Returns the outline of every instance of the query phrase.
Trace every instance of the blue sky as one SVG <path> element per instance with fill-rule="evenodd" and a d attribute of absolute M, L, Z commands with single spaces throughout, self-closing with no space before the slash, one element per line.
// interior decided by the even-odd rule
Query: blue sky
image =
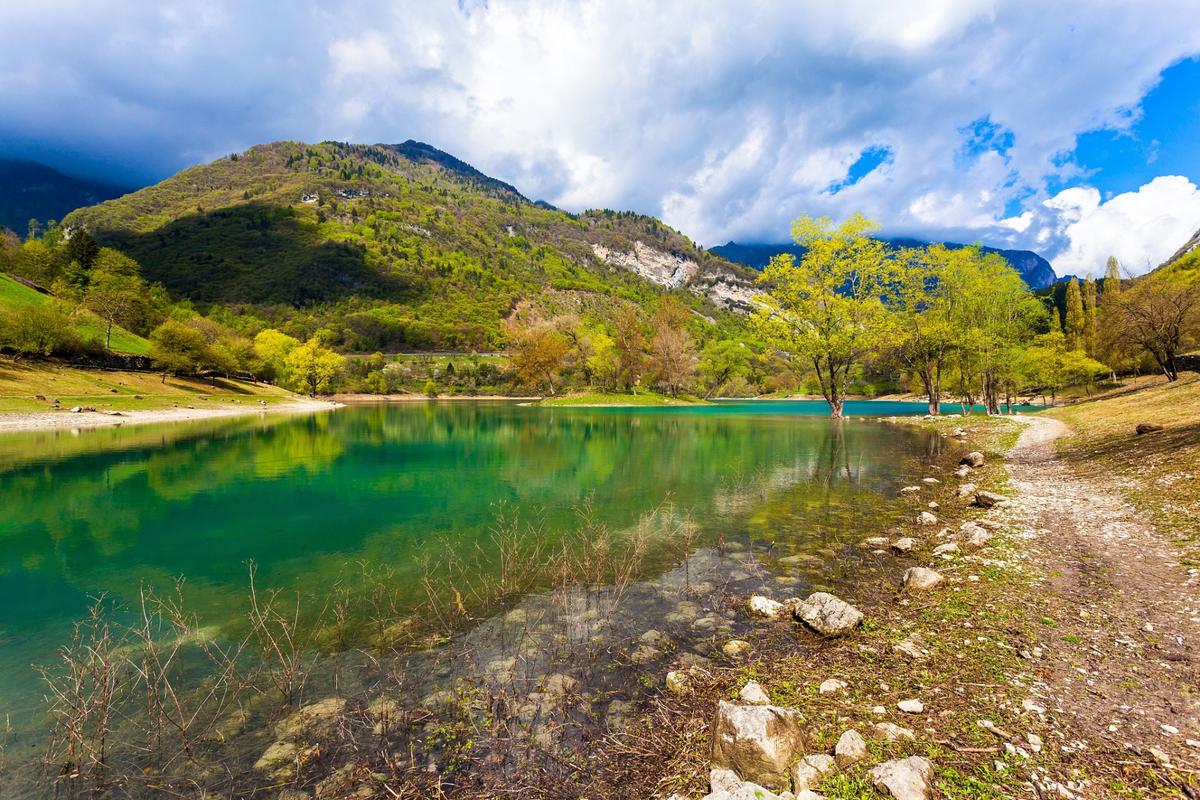
<path fill-rule="evenodd" d="M 70 172 L 137 183 L 156 181 L 183 167 L 270 140 L 427 141 L 538 197 L 572 210 L 603 206 L 654 213 L 703 244 L 784 239 L 790 219 L 801 213 L 842 215 L 861 210 L 879 219 L 888 233 L 1033 248 L 1050 258 L 1060 273 L 1087 274 L 1114 253 L 1135 273 L 1159 262 L 1200 226 L 1200 5 L 1193 0 L 1089 1 L 912 0 L 904 5 L 870 0 L 800 3 L 686 2 L 682 0 L 424 0 L 420 2 L 299 0 L 286 6 L 250 0 L 36 0 L 4 0 L 0 16 L 0 155 L 34 157 Z"/>

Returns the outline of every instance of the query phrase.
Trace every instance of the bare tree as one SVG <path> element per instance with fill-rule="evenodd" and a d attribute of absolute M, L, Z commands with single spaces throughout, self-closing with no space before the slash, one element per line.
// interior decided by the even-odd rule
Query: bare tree
<path fill-rule="evenodd" d="M 1194 342 L 1200 323 L 1200 284 L 1189 285 L 1183 281 L 1166 276 L 1147 276 L 1112 299 L 1114 330 L 1120 340 L 1140 347 L 1149 353 L 1171 382 L 1178 379 L 1177 357 L 1189 344 Z"/>

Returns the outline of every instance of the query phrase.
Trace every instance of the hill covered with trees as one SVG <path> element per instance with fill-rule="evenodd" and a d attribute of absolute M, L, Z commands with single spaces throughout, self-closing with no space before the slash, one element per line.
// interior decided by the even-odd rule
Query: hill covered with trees
<path fill-rule="evenodd" d="M 24 235 L 29 232 L 31 220 L 35 222 L 35 229 L 44 227 L 53 220 L 58 220 L 74 209 L 94 204 L 124 194 L 128 189 L 107 183 L 69 176 L 39 162 L 17 159 L 0 159 L 0 229 L 6 228 Z"/>
<path fill-rule="evenodd" d="M 503 323 L 520 303 L 602 310 L 624 301 L 650 306 L 672 290 L 692 309 L 722 324 L 736 325 L 728 311 L 748 302 L 753 274 L 705 251 L 654 217 L 596 210 L 574 215 L 528 200 L 515 189 L 430 146 L 412 141 L 397 145 L 272 143 L 183 171 L 157 185 L 66 216 L 63 228 L 83 231 L 141 263 L 146 280 L 163 285 L 171 296 L 229 321 L 248 320 L 251 328 L 269 324 L 302 339 L 323 328 L 334 345 L 350 351 L 445 350 L 493 350 L 507 341 Z"/>

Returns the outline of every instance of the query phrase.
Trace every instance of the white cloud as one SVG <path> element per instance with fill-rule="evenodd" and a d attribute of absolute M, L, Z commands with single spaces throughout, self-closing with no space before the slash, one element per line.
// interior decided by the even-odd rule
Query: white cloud
<path fill-rule="evenodd" d="M 1055 267 L 1062 274 L 1102 274 L 1107 258 L 1113 254 L 1132 274 L 1141 274 L 1157 266 L 1179 248 L 1200 226 L 1200 188 L 1183 176 L 1161 176 L 1134 191 L 1117 195 L 1102 203 L 1100 192 L 1090 187 L 1076 187 L 1064 190 L 1046 201 L 1044 205 L 1056 212 L 1060 233 L 1068 243 L 1066 249 L 1055 258 Z"/>
<path fill-rule="evenodd" d="M 130 0 L 59 0 L 56 14 L 45 13 L 43 0 L 4 0 L 0 15 L 0 148 L 98 165 L 139 167 L 160 177 L 193 161 L 274 139 L 381 141 L 425 140 L 538 197 L 572 209 L 606 205 L 657 214 L 701 242 L 778 240 L 798 213 L 842 215 L 860 210 L 879 218 L 890 232 L 1031 246 L 1075 264 L 1085 229 L 1069 240 L 1064 215 L 1084 213 L 1062 196 L 1047 207 L 1046 181 L 1082 183 L 1077 166 L 1064 159 L 1080 132 L 1105 126 L 1127 128 L 1137 117 L 1137 104 L 1169 64 L 1200 49 L 1200 6 L 1193 0 L 1148 0 L 1138 4 L 1043 3 L 1032 0 L 926 0 L 907 4 L 852 0 L 830 3 L 695 4 L 686 0 L 505 0 L 468 4 L 368 0 L 333 8 L 317 2 L 293 4 L 286 13 L 238 0 L 164 0 L 157 15 Z M 886 146 L 891 160 L 857 183 L 833 193 L 860 152 Z M 998 128 L 1002 148 L 967 147 L 966 126 L 987 117 Z"/>

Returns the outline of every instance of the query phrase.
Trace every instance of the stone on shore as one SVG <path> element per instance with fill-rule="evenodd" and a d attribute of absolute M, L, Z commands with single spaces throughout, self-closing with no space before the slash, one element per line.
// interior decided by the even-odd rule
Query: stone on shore
<path fill-rule="evenodd" d="M 902 739 L 915 740 L 915 735 L 912 730 L 903 727 L 890 722 L 881 722 L 874 724 L 872 729 L 875 737 L 887 741 L 896 741 Z"/>
<path fill-rule="evenodd" d="M 736 658 L 746 655 L 752 650 L 752 646 L 748 641 L 737 639 L 726 642 L 722 647 L 722 651 L 727 657 Z"/>
<path fill-rule="evenodd" d="M 985 491 L 978 491 L 975 496 L 975 505 L 984 508 L 990 508 L 998 504 L 1006 503 L 1009 498 L 1001 494 Z"/>
<path fill-rule="evenodd" d="M 944 576 L 935 570 L 923 567 L 912 567 L 905 571 L 902 581 L 904 589 L 914 591 L 924 591 L 936 587 L 944 581 Z"/>
<path fill-rule="evenodd" d="M 837 768 L 835 758 L 824 753 L 805 756 L 793 765 L 791 771 L 794 792 L 799 793 L 803 791 L 815 789 L 824 779 L 835 772 Z"/>
<path fill-rule="evenodd" d="M 721 700 L 718 704 L 713 729 L 712 762 L 714 766 L 733 770 L 744 780 L 757 783 L 768 788 L 782 788 L 788 780 L 787 770 L 795 755 L 803 745 L 803 736 L 800 727 L 802 717 L 798 711 L 770 705 L 762 706 L 743 706 Z"/>
<path fill-rule="evenodd" d="M 960 548 L 957 543 L 951 542 L 936 546 L 931 553 L 936 557 L 945 558 L 951 558 L 954 554 L 958 553 Z"/>
<path fill-rule="evenodd" d="M 902 537 L 891 544 L 892 551 L 898 554 L 906 554 L 912 551 L 915 545 L 915 540 L 910 537 Z"/>
<path fill-rule="evenodd" d="M 1135 430 L 1137 435 L 1145 435 L 1150 433 L 1159 432 L 1164 429 L 1162 425 L 1154 423 L 1141 423 L 1137 425 Z"/>
<path fill-rule="evenodd" d="M 924 704 L 918 699 L 905 699 L 896 704 L 900 711 L 911 714 L 920 714 L 924 712 Z"/>
<path fill-rule="evenodd" d="M 918 756 L 911 756 L 907 758 L 887 761 L 871 769 L 869 774 L 873 784 L 878 791 L 883 792 L 896 800 L 927 800 L 931 792 L 931 781 L 933 774 L 933 766 L 928 759 Z"/>
<path fill-rule="evenodd" d="M 978 451 L 973 451 L 966 454 L 960 461 L 960 465 L 964 465 L 969 467 L 976 468 L 983 466 L 985 462 L 984 455 Z"/>
<path fill-rule="evenodd" d="M 680 697 L 685 697 L 691 695 L 693 691 L 693 684 L 691 670 L 683 669 L 685 670 L 673 670 L 668 672 L 665 679 L 666 688 L 673 694 Z"/>
<path fill-rule="evenodd" d="M 967 477 L 970 473 L 971 468 L 966 465 L 960 465 L 954 472 L 955 477 L 961 480 L 962 479 Z"/>
<path fill-rule="evenodd" d="M 767 619 L 776 619 L 784 609 L 783 603 L 761 595 L 754 595 L 749 598 L 748 605 L 749 611 L 752 615 Z"/>
<path fill-rule="evenodd" d="M 835 694 L 845 689 L 848 685 L 846 682 L 839 679 L 830 678 L 822 682 L 819 686 L 819 694 Z"/>
<path fill-rule="evenodd" d="M 903 640 L 893 645 L 893 651 L 914 660 L 920 660 L 926 658 L 929 653 L 910 637 Z"/>
<path fill-rule="evenodd" d="M 739 698 L 744 702 L 753 705 L 765 706 L 770 704 L 770 698 L 760 684 L 754 680 L 749 680 L 739 693 Z"/>
<path fill-rule="evenodd" d="M 976 490 L 976 484 L 968 482 L 960 485 L 957 490 L 957 496 L 960 498 L 964 498 L 973 494 Z"/>
<path fill-rule="evenodd" d="M 922 511 L 918 518 L 919 523 L 926 526 L 931 525 L 935 525 L 939 522 L 936 516 L 928 511 Z"/>
<path fill-rule="evenodd" d="M 838 767 L 844 769 L 865 759 L 868 755 L 867 744 L 861 735 L 853 728 L 843 733 L 836 744 L 834 751 L 834 758 Z"/>
<path fill-rule="evenodd" d="M 852 630 L 862 622 L 863 614 L 854 606 L 829 593 L 817 591 L 796 605 L 793 611 L 794 617 L 819 634 L 829 637 L 840 636 Z"/>
<path fill-rule="evenodd" d="M 922 487 L 916 486 L 905 486 L 899 490 L 900 495 L 909 495 L 919 493 Z"/>

